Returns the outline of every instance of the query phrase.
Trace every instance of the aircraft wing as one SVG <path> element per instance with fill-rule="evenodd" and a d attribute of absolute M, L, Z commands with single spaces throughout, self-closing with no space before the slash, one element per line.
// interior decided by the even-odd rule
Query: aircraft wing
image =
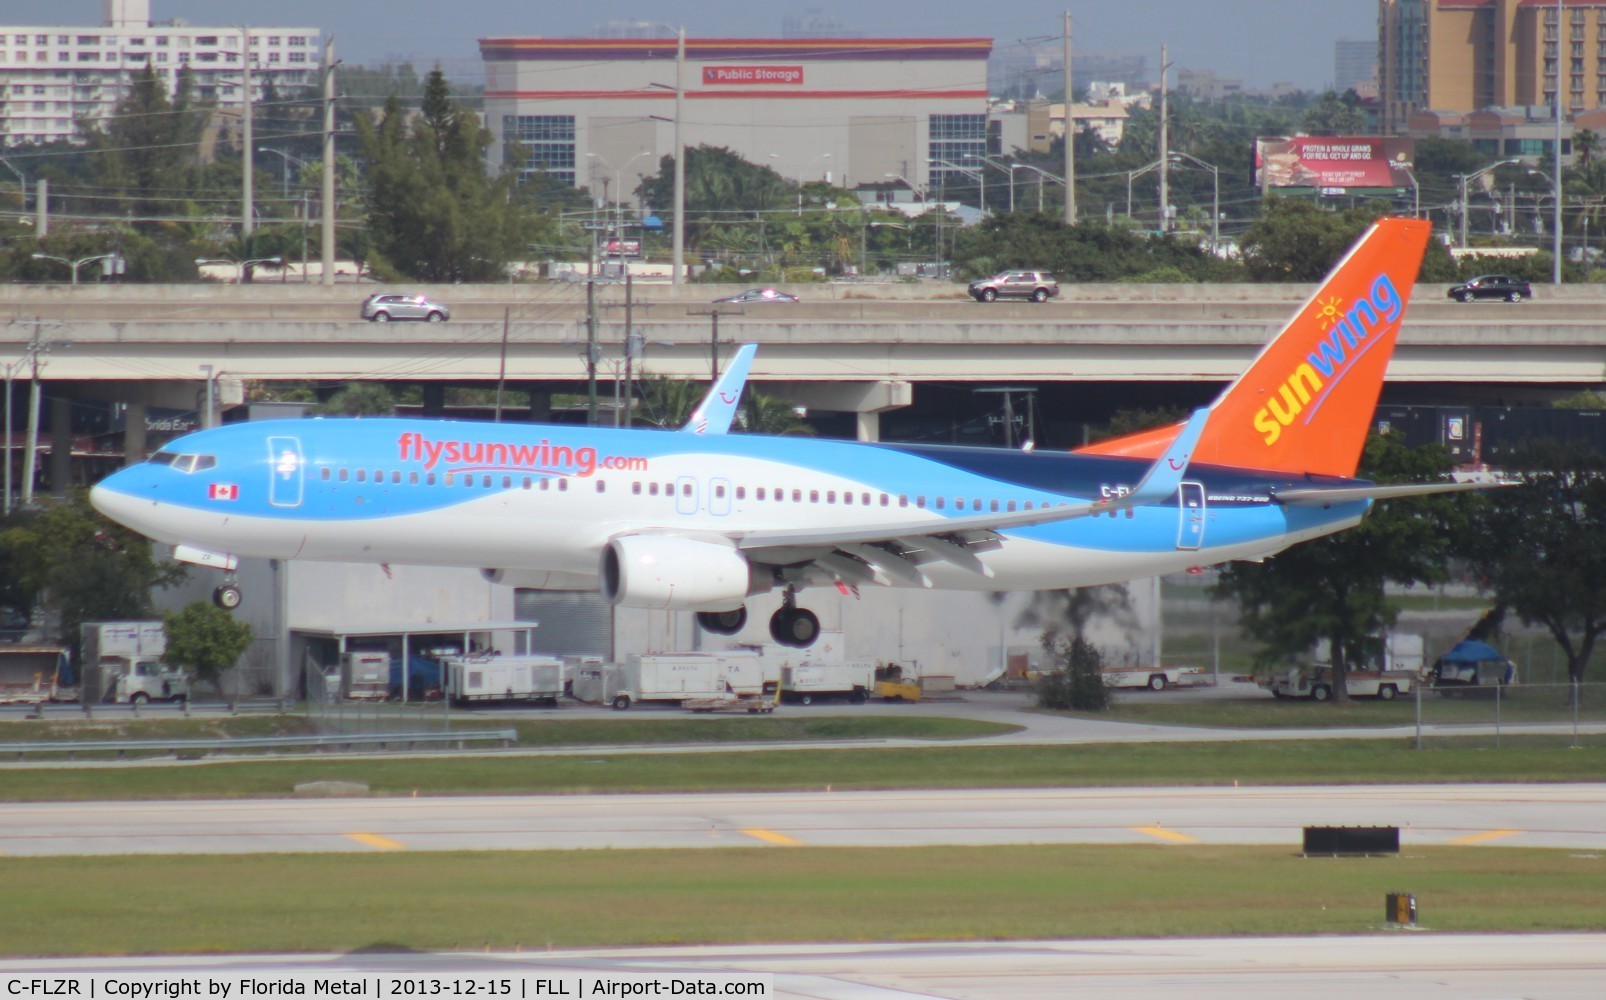
<path fill-rule="evenodd" d="M 1510 484 L 1487 481 L 1419 483 L 1406 484 L 1284 490 L 1273 494 L 1273 501 L 1290 506 L 1318 506 L 1362 500 L 1385 500 L 1397 498 L 1503 487 Z"/>
<path fill-rule="evenodd" d="M 991 572 L 974 553 L 999 548 L 1003 544 L 999 531 L 1090 516 L 1161 502 L 1173 495 L 1181 482 L 1210 411 L 1202 408 L 1193 415 L 1167 451 L 1151 466 L 1137 486 L 1127 495 L 1073 503 L 1067 502 L 1032 510 L 855 526 L 766 530 L 733 533 L 730 540 L 759 562 L 792 564 L 812 561 L 845 582 L 888 582 L 887 578 L 929 587 L 930 583 L 918 569 L 920 564 L 941 559 L 990 578 Z M 865 580 L 851 578 L 862 572 Z"/>
<path fill-rule="evenodd" d="M 730 360 L 725 370 L 711 387 L 709 392 L 692 413 L 686 425 L 680 429 L 684 433 L 717 435 L 726 433 L 731 426 L 757 347 L 754 343 L 742 346 Z"/>

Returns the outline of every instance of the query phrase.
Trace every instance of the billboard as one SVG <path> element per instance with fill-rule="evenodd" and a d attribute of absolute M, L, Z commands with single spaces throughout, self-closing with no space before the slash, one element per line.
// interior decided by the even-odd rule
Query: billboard
<path fill-rule="evenodd" d="M 1295 137 L 1257 137 L 1254 154 L 1254 185 L 1264 191 L 1275 188 L 1319 189 L 1322 194 L 1343 194 L 1352 189 L 1405 189 L 1413 186 L 1410 173 L 1414 158 L 1414 140 L 1407 137 Z"/>

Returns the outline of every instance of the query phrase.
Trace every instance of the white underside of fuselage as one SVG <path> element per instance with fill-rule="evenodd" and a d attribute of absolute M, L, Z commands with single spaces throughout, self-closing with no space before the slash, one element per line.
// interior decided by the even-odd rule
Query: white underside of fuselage
<path fill-rule="evenodd" d="M 833 507 L 736 502 L 729 513 L 674 513 L 675 498 L 631 495 L 628 487 L 599 494 L 584 479 L 568 490 L 495 492 L 424 512 L 350 519 L 279 516 L 257 517 L 133 499 L 116 516 L 159 541 L 239 556 L 322 561 L 521 570 L 521 586 L 534 582 L 529 571 L 550 573 L 550 589 L 578 589 L 595 585 L 602 550 L 610 538 L 625 533 L 696 534 L 711 538 L 742 531 L 783 527 L 907 523 L 923 514 L 936 526 L 944 519 L 939 515 L 908 508 L 869 506 Z M 1141 549 L 1063 544 L 1005 533 L 1001 547 L 975 552 L 990 575 L 938 560 L 919 567 L 935 588 L 976 591 L 1063 589 L 1141 579 L 1229 561 L 1267 557 L 1295 543 L 1351 527 L 1359 516 L 1325 523 L 1298 533 L 1273 533 L 1228 544 L 1189 549 L 1170 547 Z M 1128 526 L 1113 518 L 1103 529 L 1117 536 Z M 653 501 L 662 507 L 662 516 L 645 517 Z"/>

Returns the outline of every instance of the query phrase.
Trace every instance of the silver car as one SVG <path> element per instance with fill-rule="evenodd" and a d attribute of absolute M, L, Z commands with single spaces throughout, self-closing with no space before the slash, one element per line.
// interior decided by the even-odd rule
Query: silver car
<path fill-rule="evenodd" d="M 371 294 L 363 303 L 360 314 L 363 319 L 373 322 L 388 322 L 392 320 L 422 320 L 430 322 L 442 322 L 450 318 L 450 309 L 445 305 L 431 300 L 424 296 L 387 293 Z"/>

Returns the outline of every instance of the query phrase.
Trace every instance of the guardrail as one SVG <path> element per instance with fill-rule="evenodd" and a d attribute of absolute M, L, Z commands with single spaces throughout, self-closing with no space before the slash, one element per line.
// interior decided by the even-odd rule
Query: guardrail
<path fill-rule="evenodd" d="M 294 748 L 342 752 L 374 748 L 381 750 L 411 750 L 423 746 L 443 746 L 463 751 L 470 742 L 496 742 L 505 750 L 518 737 L 514 729 L 417 733 L 397 733 L 197 739 L 91 740 L 0 744 L 0 756 L 15 754 L 18 761 L 31 754 L 64 754 L 70 760 L 76 760 L 79 753 L 115 753 L 120 761 L 131 752 L 167 753 L 173 755 L 254 749 L 272 750 Z"/>

